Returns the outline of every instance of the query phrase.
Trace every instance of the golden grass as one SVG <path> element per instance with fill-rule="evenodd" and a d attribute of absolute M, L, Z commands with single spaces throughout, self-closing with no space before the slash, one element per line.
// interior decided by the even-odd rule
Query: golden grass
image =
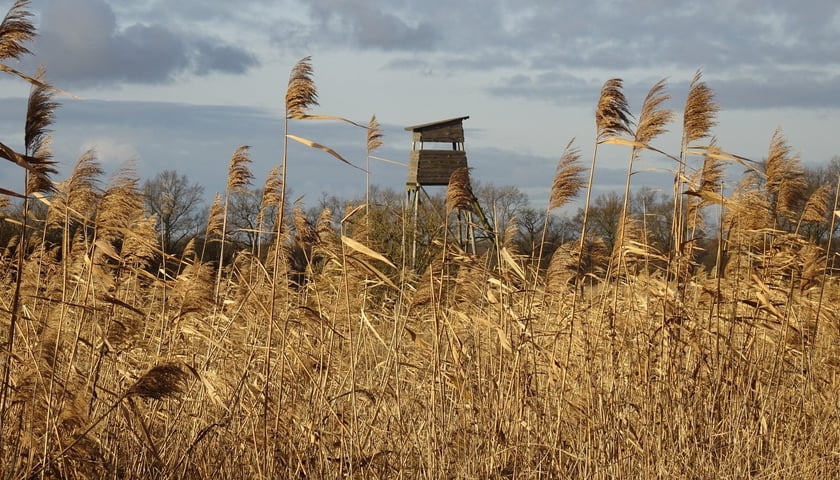
<path fill-rule="evenodd" d="M 837 282 L 821 273 L 821 250 L 791 236 L 774 254 L 749 257 L 752 280 L 694 271 L 683 297 L 668 289 L 660 272 L 626 274 L 616 307 L 605 309 L 597 300 L 616 285 L 598 279 L 604 272 L 594 267 L 571 328 L 572 283 L 554 281 L 577 272 L 575 250 L 556 253 L 546 277 L 528 267 L 528 260 L 510 257 L 497 267 L 450 244 L 445 257 L 417 281 L 393 271 L 390 287 L 363 265 L 388 273 L 391 268 L 368 254 L 352 259 L 337 241 L 314 240 L 312 225 L 294 228 L 315 243 L 302 287 L 274 277 L 257 257 L 243 258 L 226 271 L 222 306 L 213 307 L 214 269 L 193 262 L 170 281 L 124 262 L 126 237 L 110 237 L 111 252 L 80 263 L 94 240 L 77 237 L 65 261 L 75 266 L 65 281 L 46 244 L 27 258 L 21 309 L 25 316 L 12 363 L 4 447 L 10 479 L 41 470 L 54 477 L 317 477 L 408 478 L 717 477 L 830 477 L 836 474 L 838 367 Z M 276 329 L 270 378 L 265 376 L 267 330 Z M 281 300 L 273 323 L 267 313 L 273 283 Z M 534 296 L 521 275 L 537 276 L 536 290 L 547 294 Z M 820 304 L 824 312 L 818 332 L 814 313 Z M 828 294 L 818 305 L 820 288 Z M 186 375 L 185 363 L 197 373 Z M 12 286 L 4 276 L 4 292 Z"/>
<path fill-rule="evenodd" d="M 0 453 L 3 478 L 829 478 L 840 477 L 840 322 L 840 288 L 826 244 L 800 234 L 801 222 L 823 222 L 833 209 L 828 187 L 818 187 L 808 199 L 793 196 L 801 181 L 795 154 L 775 135 L 765 170 L 755 169 L 729 197 L 721 193 L 723 151 L 711 147 L 702 168 L 690 173 L 690 213 L 701 226 L 706 206 L 724 210 L 721 223 L 702 240 L 718 240 L 713 269 L 699 266 L 695 248 L 687 250 L 678 284 L 673 283 L 668 259 L 645 244 L 641 219 L 627 215 L 613 261 L 603 239 L 589 234 L 556 249 L 546 270 L 505 243 L 479 254 L 468 253 L 448 235 L 451 217 L 427 215 L 420 273 L 408 268 L 378 229 L 412 223 L 398 207 L 368 202 L 367 209 L 353 206 L 338 224 L 327 209 L 314 223 L 295 209 L 288 225 L 276 225 L 263 250 L 236 253 L 222 265 L 208 264 L 193 242 L 178 259 L 161 251 L 153 233 L 153 220 L 144 213 L 135 175 L 126 169 L 100 188 L 102 172 L 92 151 L 82 156 L 70 177 L 40 201 L 46 213 L 14 212 L 1 202 L 0 223 L 16 232 L 0 249 L 0 324 L 11 335 L 6 341 Z M 596 115 L 595 143 L 631 132 L 620 80 L 606 83 Z M 560 160 L 549 200 L 549 209 L 560 206 L 581 188 L 579 154 L 570 144 Z M 648 143 L 663 130 L 671 116 L 660 108 L 663 90 L 655 86 L 637 131 L 637 144 Z M 476 206 L 466 169 L 453 176 L 443 209 L 447 213 Z M 258 226 L 263 230 L 266 211 L 285 205 L 282 169 L 274 169 L 266 181 Z M 204 239 L 225 237 L 224 203 L 216 197 Z M 250 182 L 243 149 L 231 160 L 230 188 Z M 313 101 L 314 90 L 286 101 L 294 117 Z M 706 107 L 688 138 L 703 138 L 711 121 Z M 306 60 L 292 77 L 311 80 Z M 378 222 L 359 221 L 364 212 Z"/>

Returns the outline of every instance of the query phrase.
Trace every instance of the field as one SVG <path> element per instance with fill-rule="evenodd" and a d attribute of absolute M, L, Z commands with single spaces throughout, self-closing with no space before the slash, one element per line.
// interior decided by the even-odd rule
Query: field
<path fill-rule="evenodd" d="M 684 105 L 681 151 L 672 156 L 653 150 L 652 141 L 674 123 L 675 113 L 664 108 L 664 82 L 654 85 L 634 123 L 618 78 L 605 82 L 596 111 L 592 166 L 586 169 L 572 144 L 561 154 L 546 215 L 580 194 L 587 200 L 578 240 L 525 256 L 490 227 L 474 226 L 482 236 L 475 253 L 459 241 L 457 217 L 481 218 L 466 169 L 453 173 L 437 225 L 420 233 L 405 210 L 362 204 L 310 220 L 286 202 L 285 158 L 266 181 L 259 221 L 262 244 L 235 251 L 227 221 L 228 198 L 251 181 L 246 148 L 233 153 L 227 191 L 212 208 L 205 233 L 176 254 L 162 250 L 154 218 L 145 213 L 138 179 L 127 169 L 106 182 L 94 155 L 82 156 L 68 178 L 57 182 L 49 145 L 52 111 L 61 92 L 34 75 L 26 125 L 26 152 L 19 153 L 0 143 L 0 156 L 27 171 L 26 185 L 0 185 L 0 330 L 3 342 L 0 429 L 1 478 L 840 478 L 840 283 L 834 272 L 835 184 L 808 186 L 799 160 L 777 131 L 764 161 L 755 163 L 722 150 L 710 138 L 717 110 L 713 93 L 697 73 Z M 651 152 L 673 159 L 676 192 L 667 245 L 652 245 L 645 217 L 628 209 L 635 159 Z M 629 163 L 619 230 L 611 246 L 586 229 L 598 144 L 626 145 Z M 286 136 L 341 159 L 338 152 L 288 133 L 288 125 L 306 118 L 318 98 L 308 57 L 293 67 L 286 96 Z M 0 59 L 16 58 L 33 34 L 24 1 L 18 1 L 0 27 Z M 735 162 L 747 171 L 731 192 L 722 190 L 724 166 Z M 367 127 L 369 153 L 381 145 L 374 118 Z M 398 227 L 400 242 L 376 234 L 384 224 Z M 407 239 L 416 237 L 419 251 L 413 267 Z"/>

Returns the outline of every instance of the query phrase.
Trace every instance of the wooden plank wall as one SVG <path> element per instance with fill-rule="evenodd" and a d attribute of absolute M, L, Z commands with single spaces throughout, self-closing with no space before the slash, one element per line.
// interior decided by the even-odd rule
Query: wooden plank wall
<path fill-rule="evenodd" d="M 437 185 L 448 185 L 449 179 L 453 171 L 458 168 L 467 166 L 467 162 L 466 153 L 462 151 L 446 150 L 419 150 L 410 152 L 409 161 L 409 169 L 407 183 L 413 183 L 430 186 Z"/>

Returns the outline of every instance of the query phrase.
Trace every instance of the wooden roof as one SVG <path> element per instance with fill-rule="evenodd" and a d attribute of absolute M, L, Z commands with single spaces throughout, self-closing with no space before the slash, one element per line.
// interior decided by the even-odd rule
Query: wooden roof
<path fill-rule="evenodd" d="M 413 142 L 418 143 L 428 142 L 437 143 L 464 143 L 464 131 L 462 121 L 468 118 L 468 116 L 460 117 L 407 127 L 405 130 L 412 132 L 412 136 Z"/>
<path fill-rule="evenodd" d="M 449 124 L 460 123 L 464 120 L 469 119 L 469 116 L 464 116 L 462 117 L 457 117 L 449 119 L 432 122 L 428 123 L 405 127 L 405 131 L 419 131 L 441 127 L 446 126 Z"/>

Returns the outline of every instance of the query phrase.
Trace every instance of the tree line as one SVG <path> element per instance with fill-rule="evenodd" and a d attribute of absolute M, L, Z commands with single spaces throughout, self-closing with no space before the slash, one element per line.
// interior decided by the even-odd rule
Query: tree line
<path fill-rule="evenodd" d="M 553 251 L 565 243 L 579 240 L 584 209 L 547 214 L 545 209 L 532 206 L 527 195 L 515 186 L 474 182 L 473 191 L 491 224 L 497 241 L 522 255 L 531 257 L 542 249 L 542 258 L 549 259 Z M 142 187 L 145 208 L 150 215 L 154 215 L 160 243 L 166 253 L 179 256 L 189 241 L 203 241 L 210 209 L 205 200 L 205 187 L 174 170 L 166 170 L 145 181 Z M 404 191 L 373 185 L 368 196 L 368 219 L 353 220 L 345 228 L 363 230 L 370 245 L 395 260 L 402 260 L 407 217 Z M 273 215 L 267 215 L 262 225 L 258 223 L 262 194 L 260 188 L 248 188 L 231 194 L 227 213 L 230 234 L 224 240 L 231 245 L 225 258 L 230 258 L 239 250 L 255 251 L 259 242 L 269 240 L 275 230 Z M 671 241 L 674 199 L 671 193 L 647 187 L 632 191 L 629 201 L 629 211 L 641 229 L 640 235 L 650 247 L 664 252 Z M 344 214 L 367 201 L 364 194 L 350 198 L 340 198 L 325 192 L 310 205 L 290 204 L 287 218 L 293 218 L 291 241 L 303 245 L 310 229 L 326 218 L 337 227 Z M 618 192 L 610 191 L 596 195 L 589 206 L 587 233 L 599 239 L 606 251 L 612 251 L 619 234 L 623 197 Z M 445 199 L 445 192 L 434 190 L 421 202 L 416 229 L 420 243 L 431 240 L 442 224 Z M 802 185 L 799 202 L 803 204 L 820 186 L 835 184 L 840 175 L 840 156 L 835 156 L 826 164 L 805 168 L 801 175 Z M 818 244 L 827 240 L 830 221 L 795 225 L 789 222 L 782 226 L 791 231 L 799 227 L 801 233 Z M 714 233 L 720 219 L 712 215 L 706 221 L 705 249 L 713 249 L 716 241 Z M 836 196 L 836 185 L 827 197 Z M 543 228 L 547 223 L 548 227 L 543 238 Z"/>

